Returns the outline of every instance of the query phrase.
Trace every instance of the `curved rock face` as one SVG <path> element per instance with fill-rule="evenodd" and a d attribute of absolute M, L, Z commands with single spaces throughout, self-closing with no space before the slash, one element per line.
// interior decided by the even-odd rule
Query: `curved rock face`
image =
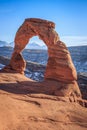
<path fill-rule="evenodd" d="M 78 85 L 76 85 L 77 75 L 76 70 L 71 59 L 70 53 L 69 52 L 66 46 L 63 42 L 61 42 L 59 37 L 55 30 L 55 24 L 53 22 L 45 20 L 33 18 L 29 18 L 31 19 L 25 19 L 24 23 L 22 25 L 18 30 L 16 34 L 15 41 L 15 45 L 13 54 L 9 65 L 12 69 L 16 71 L 16 72 L 23 73 L 26 66 L 25 62 L 21 55 L 21 52 L 25 47 L 28 43 L 30 39 L 31 38 L 38 35 L 40 39 L 44 41 L 48 48 L 48 54 L 49 56 L 47 65 L 45 73 L 45 80 L 49 79 L 58 81 L 59 82 L 67 84 L 72 84 L 72 86 L 77 86 L 76 91 L 78 91 L 77 93 L 81 94 L 80 93 L 79 89 L 77 89 L 78 87 Z M 58 95 L 58 94 L 59 93 L 55 94 Z"/>

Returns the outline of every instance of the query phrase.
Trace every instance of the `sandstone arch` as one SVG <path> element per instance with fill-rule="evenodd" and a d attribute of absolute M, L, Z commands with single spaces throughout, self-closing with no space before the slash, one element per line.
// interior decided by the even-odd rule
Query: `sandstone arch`
<path fill-rule="evenodd" d="M 44 41 L 48 48 L 48 54 L 49 56 L 47 65 L 44 78 L 45 78 L 45 80 L 49 79 L 56 81 L 58 81 L 59 84 L 60 82 L 61 92 L 57 91 L 56 90 L 55 95 L 61 95 L 59 94 L 63 91 L 68 94 L 65 95 L 69 95 L 73 93 L 76 95 L 76 94 L 80 96 L 80 92 L 78 86 L 76 82 L 77 78 L 77 75 L 76 70 L 71 59 L 70 53 L 69 52 L 66 46 L 60 39 L 57 33 L 54 29 L 55 29 L 55 25 L 53 22 L 45 20 L 33 18 L 29 18 L 31 19 L 25 19 L 24 23 L 22 25 L 18 30 L 16 34 L 15 41 L 15 45 L 14 50 L 9 66 L 7 66 L 11 69 L 9 70 L 13 70 L 20 73 L 23 73 L 26 66 L 25 60 L 23 58 L 21 54 L 21 52 L 25 47 L 31 37 L 36 36 L 38 35 L 40 39 Z M 66 91 L 69 90 L 68 92 Z"/>
<path fill-rule="evenodd" d="M 15 41 L 15 46 L 13 55 L 11 60 L 11 64 L 12 68 L 16 70 L 21 73 L 24 71 L 25 67 L 25 63 L 24 59 L 22 59 L 21 52 L 25 47 L 31 37 L 38 35 L 40 39 L 44 41 L 46 44 L 48 48 L 48 53 L 49 57 L 46 71 L 45 76 L 45 78 L 54 79 L 64 81 L 72 81 L 77 79 L 77 76 L 76 71 L 73 64 L 69 53 L 64 43 L 59 40 L 59 36 L 58 35 L 55 31 L 54 28 L 55 28 L 55 24 L 52 22 L 44 20 L 38 19 L 34 19 L 30 18 L 32 19 L 26 19 L 22 25 L 18 30 L 16 34 Z M 16 63 L 17 64 L 21 63 L 21 67 L 20 64 L 17 69 L 17 65 L 14 64 Z M 23 60 L 20 63 L 19 59 Z M 17 62 L 15 61 L 16 59 L 17 61 Z M 14 61 L 15 63 L 13 63 Z M 23 62 L 23 65 L 22 63 Z"/>

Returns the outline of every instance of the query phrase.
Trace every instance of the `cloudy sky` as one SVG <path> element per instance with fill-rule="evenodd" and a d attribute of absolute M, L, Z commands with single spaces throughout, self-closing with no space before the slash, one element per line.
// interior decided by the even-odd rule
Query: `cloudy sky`
<path fill-rule="evenodd" d="M 21 24 L 22 24 L 25 18 L 40 18 L 49 20 L 55 22 L 56 26 L 55 30 L 57 31 L 62 41 L 66 42 L 67 46 L 80 45 L 87 45 L 87 0 L 0 0 L 0 40 L 10 42 L 14 41 L 14 39 L 16 32 Z M 41 42 L 37 39 L 39 38 L 36 38 L 37 42 Z M 35 38 L 34 39 L 35 41 Z"/>

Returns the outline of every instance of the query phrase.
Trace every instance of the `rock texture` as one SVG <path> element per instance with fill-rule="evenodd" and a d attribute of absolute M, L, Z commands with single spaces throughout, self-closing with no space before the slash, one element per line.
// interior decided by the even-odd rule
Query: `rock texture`
<path fill-rule="evenodd" d="M 77 84 L 76 79 L 77 81 L 77 75 L 76 70 L 72 62 L 70 54 L 66 46 L 63 42 L 61 42 L 59 37 L 55 30 L 55 25 L 53 22 L 45 20 L 33 18 L 29 18 L 31 19 L 26 19 L 22 25 L 18 30 L 16 34 L 15 41 L 15 45 L 13 54 L 9 65 L 4 68 L 4 70 L 8 70 L 8 67 L 12 72 L 13 70 L 16 72 L 23 73 L 26 66 L 26 64 L 23 58 L 22 57 L 21 53 L 22 51 L 25 47 L 29 41 L 31 37 L 38 35 L 40 39 L 44 41 L 48 48 L 48 54 L 49 56 L 44 79 L 47 80 L 52 80 L 56 82 L 57 82 L 58 86 L 58 90 L 57 90 L 53 92 L 55 95 L 66 96 L 74 96 L 79 97 L 81 96 L 80 91 Z M 59 85 L 60 87 L 62 89 L 59 89 Z"/>
<path fill-rule="evenodd" d="M 77 76 L 76 71 L 71 59 L 69 52 L 66 47 L 64 43 L 60 41 L 58 36 L 54 29 L 55 23 L 44 20 L 38 19 L 26 19 L 22 26 L 19 29 L 16 35 L 15 40 L 15 46 L 13 54 L 9 65 L 7 65 L 4 69 L 0 71 L 0 130 L 55 130 L 77 130 L 75 129 L 83 130 L 87 130 L 87 101 L 81 99 L 81 95 L 76 80 L 77 80 Z M 20 73 L 23 73 L 26 66 L 26 63 L 21 54 L 22 51 L 31 37 L 37 35 L 46 43 L 46 44 L 48 48 L 49 57 L 46 69 L 45 76 L 45 80 L 42 82 L 37 82 L 30 79 L 26 77 L 22 74 Z"/>
<path fill-rule="evenodd" d="M 48 82 L 44 81 L 41 83 L 36 82 L 31 80 L 23 75 L 15 73 L 7 73 L 3 72 L 5 73 L 0 73 L 0 130 L 47 130 L 87 130 L 87 108 L 80 106 L 83 105 L 87 107 L 87 101 L 85 102 L 79 101 L 81 105 L 67 97 L 56 96 L 50 95 L 48 94 L 52 94 L 53 84 L 55 90 L 55 84 L 57 88 L 57 83 L 53 83 L 49 81 Z"/>

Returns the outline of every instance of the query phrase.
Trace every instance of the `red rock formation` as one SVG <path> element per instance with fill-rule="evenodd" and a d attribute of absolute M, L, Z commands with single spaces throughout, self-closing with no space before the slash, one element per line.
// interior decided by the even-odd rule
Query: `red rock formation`
<path fill-rule="evenodd" d="M 52 22 L 45 20 L 33 18 L 29 18 L 31 19 L 26 19 L 22 25 L 18 30 L 16 34 L 15 41 L 15 45 L 13 54 L 9 65 L 11 69 L 17 71 L 15 72 L 23 73 L 25 68 L 26 67 L 25 62 L 21 55 L 21 52 L 25 47 L 29 41 L 31 37 L 38 35 L 40 39 L 44 41 L 48 48 L 48 54 L 49 56 L 47 65 L 45 75 L 45 80 L 54 80 L 55 83 L 55 80 L 58 81 L 58 85 L 60 85 L 61 89 L 61 91 L 59 90 L 54 91 L 55 95 L 79 95 L 80 97 L 80 92 L 78 86 L 76 82 L 77 78 L 77 75 L 76 70 L 71 59 L 70 53 L 69 52 L 66 46 L 63 42 L 61 42 L 58 35 L 54 29 L 55 29 L 55 24 Z"/>

